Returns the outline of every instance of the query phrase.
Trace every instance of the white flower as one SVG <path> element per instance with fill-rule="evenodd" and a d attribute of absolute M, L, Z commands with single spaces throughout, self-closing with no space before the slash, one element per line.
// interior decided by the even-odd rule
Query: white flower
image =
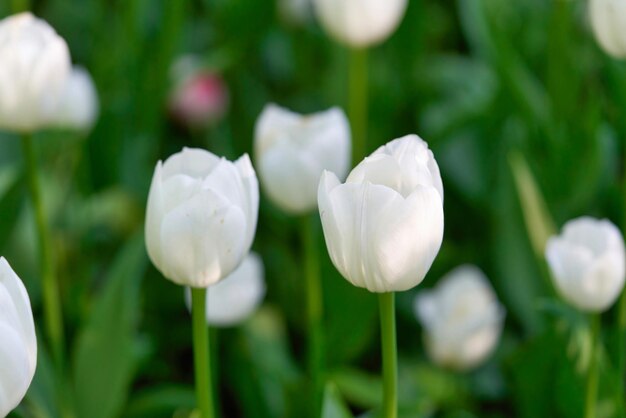
<path fill-rule="evenodd" d="M 609 308 L 615 301 L 622 291 L 626 274 L 625 269 L 625 255 L 624 242 L 621 234 L 617 227 L 607 220 L 599 220 L 588 217 L 582 217 L 566 222 L 561 235 L 549 239 L 546 250 L 546 257 L 551 270 L 555 285 L 562 297 L 570 303 L 583 311 L 600 312 Z"/>
<path fill-rule="evenodd" d="M 92 128 L 98 116 L 99 110 L 98 95 L 93 81 L 89 73 L 83 67 L 74 67 L 67 81 L 56 113 L 53 118 L 53 122 L 56 126 L 73 129 L 86 131 Z"/>
<path fill-rule="evenodd" d="M 207 291 L 206 314 L 208 324 L 225 327 L 237 325 L 252 315 L 261 303 L 265 294 L 266 289 L 264 280 L 263 265 L 262 259 L 255 253 L 250 253 L 236 270 L 223 280 L 208 287 Z M 191 310 L 191 289 L 187 287 L 185 293 L 187 306 Z"/>
<path fill-rule="evenodd" d="M 314 4 L 317 15 L 324 28 L 335 38 L 339 41 L 353 47 L 366 47 L 383 41 L 395 31 L 403 17 L 408 3 L 408 0 L 314 0 Z"/>
<path fill-rule="evenodd" d="M 157 164 L 149 194 L 146 221 L 146 243 L 149 255 L 152 261 L 165 277 L 179 284 L 194 287 L 206 287 L 222 279 L 234 271 L 248 253 L 254 237 L 257 222 L 259 198 L 258 183 L 254 170 L 246 154 L 234 163 L 201 149 L 186 149 Z"/>
<path fill-rule="evenodd" d="M 318 201 L 327 248 L 334 265 L 346 279 L 356 286 L 365 288 L 372 292 L 386 292 L 407 290 L 419 284 L 427 273 L 442 243 L 444 226 L 443 205 L 443 188 L 438 166 L 426 143 L 416 135 L 410 135 L 390 142 L 362 161 L 350 174 L 343 185 L 332 172 L 324 172 L 319 186 Z"/>
<path fill-rule="evenodd" d="M 485 360 L 495 347 L 500 337 L 504 316 L 504 311 L 483 272 L 475 266 L 466 265 L 457 268 L 446 275 L 434 289 L 422 291 L 416 297 L 414 306 L 416 314 L 424 328 L 425 346 L 429 355 L 437 364 L 459 370 L 465 370 L 478 365 Z"/>
<path fill-rule="evenodd" d="M 589 9 L 591 25 L 598 42 L 607 53 L 618 58 L 626 58 L 626 1 L 622 0 L 590 0 L 589 5 Z"/>
<path fill-rule="evenodd" d="M 33 318 L 29 298 L 22 282 L 12 269 L 3 256 L 0 260 L 0 417 L 4 417 L 19 404 L 27 392 L 35 372 L 37 360 L 37 345 Z"/>
<path fill-rule="evenodd" d="M 349 170 L 351 148 L 350 129 L 348 121 L 343 111 L 337 108 L 306 116 L 299 115 L 283 108 L 271 104 L 266 106 L 257 122 L 255 132 L 255 157 L 262 185 L 273 202 L 286 211 L 292 213 L 303 213 L 315 209 L 317 202 L 317 190 L 320 178 L 324 170 L 332 171 L 343 179 Z"/>
<path fill-rule="evenodd" d="M 0 20 L 0 129 L 19 132 L 30 132 L 49 126 L 51 118 L 56 110 L 71 67 L 70 55 L 65 41 L 44 21 L 36 18 L 29 13 L 23 13 Z"/>

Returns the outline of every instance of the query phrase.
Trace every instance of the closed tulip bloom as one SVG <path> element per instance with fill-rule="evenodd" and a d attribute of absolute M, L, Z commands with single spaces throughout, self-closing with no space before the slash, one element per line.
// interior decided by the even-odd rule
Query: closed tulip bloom
<path fill-rule="evenodd" d="M 318 195 L 319 208 L 327 247 L 333 263 L 342 275 L 354 285 L 379 293 L 407 290 L 419 284 L 427 273 L 442 243 L 444 226 L 443 205 L 443 188 L 438 166 L 426 143 L 416 135 L 410 135 L 391 142 L 381 147 L 352 170 L 345 183 L 341 183 L 335 174 L 326 171 L 321 178 Z"/>
<path fill-rule="evenodd" d="M 146 220 L 146 241 L 148 253 L 152 261 L 165 277 L 179 284 L 197 288 L 206 287 L 224 278 L 234 271 L 248 253 L 254 237 L 257 222 L 259 198 L 258 183 L 255 172 L 246 154 L 234 163 L 201 149 L 186 149 L 157 164 L 149 193 Z"/>
<path fill-rule="evenodd" d="M 623 290 L 626 273 L 625 268 L 625 253 L 623 237 L 617 227 L 607 220 L 600 220 L 588 217 L 582 217 L 567 222 L 563 228 L 561 235 L 550 238 L 546 248 L 546 257 L 551 270 L 555 285 L 562 297 L 567 301 L 581 310 L 589 312 L 601 312 L 606 310 L 612 305 Z"/>
<path fill-rule="evenodd" d="M 58 109 L 54 117 L 54 124 L 60 127 L 65 128 L 85 131 L 92 128 L 98 116 L 99 108 L 98 95 L 93 80 L 88 72 L 83 67 L 74 67 L 68 79 L 62 94 Z"/>
<path fill-rule="evenodd" d="M 71 68 L 70 55 L 65 41 L 44 21 L 36 18 L 29 13 L 23 13 L 0 20 L 0 129 L 18 132 L 30 132 L 47 127 L 58 106 L 59 101 Z"/>
<path fill-rule="evenodd" d="M 483 362 L 495 348 L 500 337 L 505 312 L 483 272 L 475 266 L 466 265 L 457 268 L 446 275 L 434 289 L 420 292 L 415 300 L 415 312 L 424 328 L 425 347 L 432 360 L 442 366 L 460 370 L 465 370 L 476 366 Z"/>
<path fill-rule="evenodd" d="M 207 324 L 222 327 L 234 326 L 244 321 L 254 313 L 264 298 L 266 289 L 265 285 L 262 259 L 255 253 L 250 253 L 236 270 L 223 280 L 210 286 L 207 290 Z M 191 290 L 186 287 L 186 305 L 191 308 Z"/>
<path fill-rule="evenodd" d="M 329 33 L 333 37 L 340 42 L 353 47 L 365 47 L 382 42 L 394 32 L 403 18 L 408 2 L 407 0 L 314 0 L 314 4 L 317 15 L 322 25 Z"/>
<path fill-rule="evenodd" d="M 617 58 L 626 58 L 626 2 L 623 0 L 590 0 L 589 5 L 590 18 L 593 31 L 598 42 L 607 53 Z"/>
<path fill-rule="evenodd" d="M 29 298 L 22 282 L 12 269 L 3 256 L 0 260 L 0 417 L 4 417 L 20 403 L 28 389 L 35 373 L 37 358 L 37 345 L 33 318 Z"/>
<path fill-rule="evenodd" d="M 271 200 L 284 211 L 295 214 L 301 214 L 315 209 L 317 202 L 317 190 L 320 178 L 324 170 L 332 171 L 343 179 L 349 170 L 351 149 L 351 141 L 349 123 L 343 111 L 337 108 L 314 114 L 303 116 L 270 103 L 263 111 L 257 122 L 255 132 L 255 159 L 258 167 L 261 183 Z"/>

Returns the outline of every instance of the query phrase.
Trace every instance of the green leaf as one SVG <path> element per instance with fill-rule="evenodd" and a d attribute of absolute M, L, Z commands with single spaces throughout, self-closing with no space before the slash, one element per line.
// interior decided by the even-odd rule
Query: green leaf
<path fill-rule="evenodd" d="M 96 301 L 86 326 L 79 335 L 76 345 L 74 361 L 74 374 L 76 410 L 79 417 L 102 418 L 111 418 L 118 415 L 126 400 L 137 364 L 136 331 L 140 311 L 139 300 L 140 283 L 147 263 L 142 235 L 137 234 L 119 253 L 106 278 L 104 287 Z"/>
<path fill-rule="evenodd" d="M 369 375 L 361 370 L 347 368 L 343 368 L 333 372 L 330 376 L 330 380 L 334 382 L 337 387 L 346 399 L 356 406 L 364 408 L 373 408 L 379 406 L 382 401 L 382 382 L 380 377 Z"/>
<path fill-rule="evenodd" d="M 334 384 L 330 383 L 326 386 L 324 398 L 322 414 L 322 418 L 352 418 L 353 416 L 342 399 L 337 388 Z"/>
<path fill-rule="evenodd" d="M 172 416 L 173 411 L 184 408 L 192 410 L 196 407 L 196 398 L 194 388 L 168 385 L 147 389 L 135 395 L 125 411 L 123 416 L 129 418 L 141 417 L 144 418 L 152 418 L 156 416 Z"/>

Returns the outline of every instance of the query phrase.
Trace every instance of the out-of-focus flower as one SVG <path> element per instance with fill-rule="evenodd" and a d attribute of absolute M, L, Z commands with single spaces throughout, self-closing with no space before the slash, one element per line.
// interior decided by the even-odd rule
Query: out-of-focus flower
<path fill-rule="evenodd" d="M 408 3 L 407 0 L 314 0 L 314 4 L 317 15 L 324 28 L 338 41 L 353 47 L 365 47 L 382 42 L 386 39 L 395 31 L 403 17 Z"/>
<path fill-rule="evenodd" d="M 22 13 L 0 20 L 0 129 L 18 132 L 31 132 L 49 126 L 50 120 L 57 108 L 61 95 L 70 72 L 71 64 L 69 51 L 65 42 L 45 21 L 36 18 L 29 13 Z"/>
<path fill-rule="evenodd" d="M 312 18 L 312 5 L 311 0 L 277 0 L 279 13 L 282 19 L 286 22 L 293 25 L 304 25 Z"/>
<path fill-rule="evenodd" d="M 148 253 L 153 263 L 165 277 L 178 284 L 194 287 L 206 287 L 222 279 L 235 270 L 249 252 L 255 233 L 258 214 L 259 194 L 257 177 L 247 154 L 240 158 L 234 163 L 201 149 L 185 149 L 181 152 L 173 155 L 163 163 L 159 161 L 155 170 L 148 199 L 145 236 Z"/>
<path fill-rule="evenodd" d="M 207 290 L 207 322 L 211 325 L 225 327 L 237 325 L 252 315 L 261 303 L 266 292 L 262 260 L 258 254 L 251 252 L 236 270 L 223 280 L 210 286 Z M 186 302 L 189 309 L 191 309 L 191 289 L 186 287 Z"/>
<path fill-rule="evenodd" d="M 229 102 L 229 93 L 225 82 L 219 74 L 205 67 L 198 57 L 188 55 L 180 58 L 174 63 L 171 73 L 174 84 L 169 100 L 169 109 L 174 118 L 183 125 L 192 128 L 200 128 L 212 125 L 222 119 L 228 110 Z"/>
<path fill-rule="evenodd" d="M 99 106 L 98 95 L 92 77 L 84 68 L 75 66 L 72 71 L 61 96 L 61 100 L 56 114 L 53 118 L 52 122 L 59 127 L 86 131 L 92 128 L 98 116 L 99 110 Z"/>
<path fill-rule="evenodd" d="M 559 292 L 565 300 L 583 311 L 598 312 L 608 309 L 615 301 L 623 289 L 626 273 L 626 266 L 624 243 L 622 235 L 616 226 L 607 220 L 599 220 L 588 217 L 582 217 L 567 222 L 563 228 L 561 235 L 550 238 L 546 250 L 546 257 L 551 270 L 555 285 Z"/>
<path fill-rule="evenodd" d="M 443 188 L 438 166 L 426 143 L 416 135 L 410 135 L 391 142 L 381 147 L 352 170 L 345 183 L 341 184 L 335 174 L 325 171 L 319 184 L 318 201 L 327 248 L 333 263 L 342 275 L 355 286 L 362 287 L 374 292 L 404 291 L 417 285 L 423 280 L 439 250 L 442 242 L 444 226 L 443 203 Z"/>
<path fill-rule="evenodd" d="M 474 266 L 466 265 L 457 268 L 446 275 L 434 289 L 420 292 L 415 300 L 415 312 L 425 330 L 425 345 L 429 355 L 437 364 L 459 370 L 464 370 L 477 366 L 487 358 L 497 344 L 501 333 L 504 316 L 504 309 L 500 304 L 487 279 L 480 269 Z"/>
<path fill-rule="evenodd" d="M 34 376 L 37 360 L 37 345 L 33 317 L 29 298 L 23 284 L 3 256 L 0 260 L 0 416 L 4 417 L 19 404 L 25 395 Z"/>
<path fill-rule="evenodd" d="M 258 167 L 260 180 L 272 201 L 284 210 L 291 213 L 303 213 L 315 209 L 317 202 L 317 190 L 320 178 L 324 170 L 332 171 L 343 179 L 349 170 L 351 145 L 349 123 L 343 111 L 337 108 L 306 116 L 299 115 L 283 108 L 271 104 L 266 106 L 257 122 L 255 132 L 255 160 Z"/>
<path fill-rule="evenodd" d="M 626 2 L 622 0 L 590 0 L 589 5 L 589 9 L 591 25 L 598 42 L 607 53 L 618 58 L 626 58 Z"/>

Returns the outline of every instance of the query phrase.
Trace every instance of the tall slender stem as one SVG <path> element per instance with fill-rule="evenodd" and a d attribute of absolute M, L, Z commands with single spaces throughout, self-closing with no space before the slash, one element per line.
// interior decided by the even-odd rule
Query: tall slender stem
<path fill-rule="evenodd" d="M 626 348 L 625 340 L 626 336 L 626 290 L 623 290 L 619 300 L 618 317 L 617 326 L 618 324 L 617 361 L 617 370 L 619 374 L 617 399 L 620 410 L 619 416 L 623 418 L 626 417 L 626 405 L 624 400 L 625 392 L 624 382 L 625 368 L 625 354 L 624 352 Z"/>
<path fill-rule="evenodd" d="M 27 11 L 30 9 L 30 0 L 12 0 L 12 9 L 13 13 L 17 13 Z"/>
<path fill-rule="evenodd" d="M 57 366 L 61 369 L 63 368 L 64 338 L 64 332 L 58 281 L 54 272 L 51 250 L 49 232 L 42 201 L 40 184 L 37 170 L 38 166 L 31 135 L 23 134 L 22 139 L 22 148 L 24 156 L 26 172 L 38 238 L 38 246 L 42 285 L 44 316 L 46 331 L 50 342 L 52 354 Z"/>
<path fill-rule="evenodd" d="M 319 268 L 319 256 L 315 221 L 316 217 L 304 216 L 302 220 L 301 230 L 303 244 L 306 287 L 308 332 L 308 365 L 312 388 L 312 402 L 311 415 L 318 418 L 321 409 L 322 385 L 321 377 L 323 368 L 323 337 L 322 333 L 323 299 L 320 273 Z"/>
<path fill-rule="evenodd" d="M 193 337 L 194 359 L 197 403 L 201 413 L 201 418 L 214 418 L 212 380 L 209 344 L 209 332 L 206 317 L 206 289 L 192 289 L 192 309 Z"/>
<path fill-rule="evenodd" d="M 383 411 L 382 418 L 397 418 L 397 402 L 398 398 L 397 389 L 397 358 L 396 335 L 395 310 L 395 293 L 383 293 L 379 295 L 382 351 L 383 363 Z"/>
<path fill-rule="evenodd" d="M 366 155 L 368 149 L 367 144 L 368 108 L 368 68 L 367 49 L 353 49 L 350 51 L 349 76 L 349 115 L 352 128 L 353 148 L 353 163 L 356 164 L 362 160 Z"/>
<path fill-rule="evenodd" d="M 591 314 L 590 321 L 592 344 L 592 349 L 587 379 L 585 412 L 585 418 L 596 418 L 596 405 L 598 389 L 599 350 L 600 340 L 600 329 L 601 323 L 599 314 Z"/>

